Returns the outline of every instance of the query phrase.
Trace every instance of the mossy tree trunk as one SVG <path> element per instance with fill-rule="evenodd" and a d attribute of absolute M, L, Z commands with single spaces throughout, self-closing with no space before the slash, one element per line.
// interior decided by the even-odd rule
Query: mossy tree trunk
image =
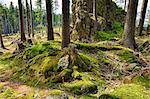
<path fill-rule="evenodd" d="M 127 13 L 125 25 L 123 39 L 123 45 L 129 48 L 134 49 L 136 48 L 135 35 L 135 24 L 137 12 L 138 0 L 129 0 L 128 10 Z"/>
<path fill-rule="evenodd" d="M 52 0 L 46 0 L 46 5 L 47 19 L 47 24 L 48 36 L 48 40 L 54 40 L 54 35 L 52 23 Z"/>
<path fill-rule="evenodd" d="M 28 2 L 28 0 L 26 0 L 26 9 L 27 13 L 26 11 L 27 17 L 27 22 L 28 34 L 29 39 L 31 36 L 31 25 L 30 21 L 31 23 L 30 18 L 30 10 Z"/>
<path fill-rule="evenodd" d="M 20 17 L 20 21 L 21 35 L 21 41 L 24 41 L 22 42 L 26 41 L 25 33 L 24 26 L 24 22 L 23 9 L 22 0 L 18 0 L 19 10 Z"/>
<path fill-rule="evenodd" d="M 138 31 L 138 35 L 141 36 L 142 34 L 144 22 L 146 13 L 147 6 L 148 4 L 148 0 L 143 0 L 141 11 L 140 22 L 139 21 Z"/>
<path fill-rule="evenodd" d="M 70 13 L 69 7 L 70 9 L 70 0 L 62 0 L 62 13 L 63 17 L 62 20 L 63 18 L 62 23 L 63 23 L 62 28 L 62 48 L 68 47 L 70 43 L 70 16 L 69 18 L 70 14 L 69 11 Z"/>

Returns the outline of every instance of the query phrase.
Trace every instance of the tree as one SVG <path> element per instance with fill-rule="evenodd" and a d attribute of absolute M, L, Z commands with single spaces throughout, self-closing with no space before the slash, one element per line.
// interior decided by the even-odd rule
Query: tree
<path fill-rule="evenodd" d="M 2 16 L 0 16 L 0 38 L 1 48 L 5 49 L 3 48 L 5 48 L 3 43 L 2 34 L 3 30 L 2 29 Z"/>
<path fill-rule="evenodd" d="M 147 31 L 147 35 L 150 35 L 150 14 L 149 16 L 148 24 Z"/>
<path fill-rule="evenodd" d="M 70 25 L 69 10 L 70 12 L 69 8 L 70 8 L 69 4 L 70 6 L 70 1 L 68 0 L 62 0 L 62 14 L 63 16 L 62 20 L 63 18 L 62 22 L 63 20 L 62 31 L 62 48 L 68 47 L 70 42 L 70 29 L 68 28 L 70 28 L 69 24 Z"/>
<path fill-rule="evenodd" d="M 32 4 L 32 0 L 30 0 L 30 8 L 31 12 L 30 10 L 31 16 L 31 24 L 32 30 L 31 28 L 32 32 L 32 36 L 34 39 L 34 20 L 33 11 Z"/>
<path fill-rule="evenodd" d="M 112 27 L 112 0 L 107 0 L 103 1 L 105 2 L 105 7 L 104 16 L 106 24 L 105 25 L 105 30 L 110 30 Z"/>
<path fill-rule="evenodd" d="M 135 24 L 137 12 L 138 0 L 129 0 L 128 11 L 127 12 L 125 25 L 123 39 L 123 45 L 129 48 L 134 49 L 138 46 L 136 46 L 135 37 Z"/>
<path fill-rule="evenodd" d="M 26 0 L 26 9 L 27 13 L 26 11 L 27 17 L 27 22 L 28 34 L 29 39 L 31 36 L 31 30 L 30 17 L 30 10 L 28 2 L 28 0 Z"/>
<path fill-rule="evenodd" d="M 94 25 L 94 33 L 97 29 L 97 0 L 93 0 L 93 16 L 95 20 Z"/>
<path fill-rule="evenodd" d="M 20 0 L 18 0 L 19 10 L 20 17 L 20 21 L 21 35 L 21 41 L 24 41 L 22 42 L 26 41 L 25 33 L 24 26 L 24 21 L 23 10 L 22 1 Z"/>
<path fill-rule="evenodd" d="M 148 4 L 148 0 L 143 0 L 141 11 L 140 22 L 139 21 L 138 31 L 138 35 L 141 36 L 142 34 L 144 22 L 146 13 L 147 6 Z"/>
<path fill-rule="evenodd" d="M 126 10 L 127 2 L 127 0 L 124 0 L 124 10 Z"/>
<path fill-rule="evenodd" d="M 48 36 L 48 40 L 54 40 L 54 35 L 52 23 L 52 0 L 46 0 L 46 5 L 47 19 L 47 24 Z"/>

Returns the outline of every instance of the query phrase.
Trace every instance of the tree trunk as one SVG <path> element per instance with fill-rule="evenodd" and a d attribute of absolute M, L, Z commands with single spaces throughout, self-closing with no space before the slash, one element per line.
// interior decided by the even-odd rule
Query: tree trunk
<path fill-rule="evenodd" d="M 1 30 L 3 29 L 2 24 L 2 17 L 0 15 L 0 38 L 1 48 L 5 49 L 3 48 L 5 48 L 3 43 L 2 34 L 3 31 Z"/>
<path fill-rule="evenodd" d="M 112 15 L 111 11 L 112 9 L 112 0 L 106 0 L 104 1 L 106 6 L 105 7 L 105 13 L 104 11 L 105 15 L 104 16 L 106 24 L 105 25 L 105 30 L 111 30 L 112 29 L 112 25 L 113 23 L 111 19 Z"/>
<path fill-rule="evenodd" d="M 70 0 L 62 0 L 62 11 L 63 19 L 62 23 L 63 21 L 62 32 L 62 48 L 68 47 L 70 42 L 70 20 L 69 13 L 70 9 L 69 11 L 70 6 L 69 6 L 70 4 Z"/>
<path fill-rule="evenodd" d="M 149 14 L 149 18 L 147 30 L 147 35 L 150 35 L 150 16 Z"/>
<path fill-rule="evenodd" d="M 24 26 L 24 21 L 23 10 L 22 1 L 20 0 L 18 0 L 19 10 L 20 17 L 20 21 L 21 33 L 21 41 L 25 42 L 26 40 Z"/>
<path fill-rule="evenodd" d="M 32 0 L 30 0 L 30 11 L 31 15 L 30 13 L 31 17 L 31 27 L 32 29 L 31 28 L 32 32 L 32 36 L 34 39 L 34 20 L 33 11 L 32 4 Z"/>
<path fill-rule="evenodd" d="M 141 36 L 142 34 L 144 22 L 146 13 L 147 6 L 148 4 L 148 0 L 143 0 L 141 12 L 140 20 L 138 28 L 138 35 Z"/>
<path fill-rule="evenodd" d="M 124 9 L 126 12 L 127 0 L 125 0 L 124 3 Z"/>
<path fill-rule="evenodd" d="M 134 49 L 138 46 L 136 46 L 135 37 L 135 25 L 137 12 L 138 0 L 129 0 L 128 10 L 127 13 L 125 25 L 124 32 L 123 41 L 123 45 L 129 48 Z"/>
<path fill-rule="evenodd" d="M 97 0 L 93 0 L 93 16 L 95 21 L 94 24 L 94 33 L 97 29 Z"/>
<path fill-rule="evenodd" d="M 26 6 L 27 14 L 26 12 L 27 16 L 27 22 L 28 34 L 29 39 L 31 36 L 31 30 L 30 17 L 30 10 L 28 2 L 28 0 L 26 0 Z"/>
<path fill-rule="evenodd" d="M 47 19 L 47 24 L 48 36 L 48 40 L 54 40 L 54 35 L 52 23 L 52 0 L 46 0 L 46 5 Z"/>

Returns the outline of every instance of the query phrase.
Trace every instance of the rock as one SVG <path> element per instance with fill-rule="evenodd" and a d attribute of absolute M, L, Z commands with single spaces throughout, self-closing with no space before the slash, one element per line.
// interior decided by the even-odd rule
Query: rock
<path fill-rule="evenodd" d="M 66 69 L 69 65 L 69 55 L 67 55 L 63 57 L 59 60 L 58 65 L 58 67 L 61 68 Z"/>

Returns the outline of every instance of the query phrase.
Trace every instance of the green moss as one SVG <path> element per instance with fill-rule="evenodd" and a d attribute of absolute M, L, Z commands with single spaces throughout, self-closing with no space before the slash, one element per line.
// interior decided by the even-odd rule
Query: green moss
<path fill-rule="evenodd" d="M 14 99 L 16 95 L 16 94 L 13 89 L 8 87 L 8 88 L 5 89 L 4 92 L 0 93 L 0 98 L 3 99 L 7 98 L 8 99 Z"/>
<path fill-rule="evenodd" d="M 134 77 L 132 81 L 137 84 L 143 85 L 144 86 L 148 88 L 150 88 L 150 77 L 148 76 L 138 76 Z"/>
<path fill-rule="evenodd" d="M 50 91 L 49 90 L 48 95 L 59 95 L 63 94 L 63 91 L 56 89 Z"/>
<path fill-rule="evenodd" d="M 128 49 L 123 49 L 119 52 L 118 56 L 119 56 L 121 60 L 124 60 L 130 63 L 133 63 L 137 62 L 137 58 L 133 52 L 134 51 L 132 51 Z"/>
<path fill-rule="evenodd" d="M 70 91 L 74 93 L 79 95 L 85 93 L 83 94 L 87 93 L 91 93 L 95 91 L 97 91 L 97 85 L 94 85 L 96 84 L 91 81 L 76 81 L 78 80 L 74 81 L 70 83 L 63 83 L 62 86 L 65 90 Z"/>
<path fill-rule="evenodd" d="M 127 85 L 123 85 L 115 89 L 110 95 L 112 95 L 118 97 L 122 99 L 149 99 L 150 95 L 150 91 L 145 89 L 143 86 L 134 84 L 125 84 Z"/>

